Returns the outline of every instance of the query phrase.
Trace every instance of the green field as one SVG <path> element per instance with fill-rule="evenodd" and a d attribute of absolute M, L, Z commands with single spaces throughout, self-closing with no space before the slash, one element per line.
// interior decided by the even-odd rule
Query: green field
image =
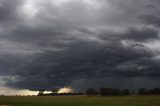
<path fill-rule="evenodd" d="M 160 106 L 160 96 L 131 96 L 113 97 L 96 97 L 78 96 L 58 96 L 56 97 L 0 97 L 0 105 L 4 104 L 7 105 L 7 104 L 13 106 Z"/>

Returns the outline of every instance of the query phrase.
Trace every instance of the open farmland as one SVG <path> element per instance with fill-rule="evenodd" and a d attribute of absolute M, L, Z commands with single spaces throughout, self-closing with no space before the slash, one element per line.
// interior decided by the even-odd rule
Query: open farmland
<path fill-rule="evenodd" d="M 134 96 L 110 97 L 96 97 L 78 96 L 62 96 L 46 97 L 48 96 L 40 97 L 20 97 L 16 96 L 18 97 L 0 97 L 0 106 L 160 106 L 160 96 Z"/>

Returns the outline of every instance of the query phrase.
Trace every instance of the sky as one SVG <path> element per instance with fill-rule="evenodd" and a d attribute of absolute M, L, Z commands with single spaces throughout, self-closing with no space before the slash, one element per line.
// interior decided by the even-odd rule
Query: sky
<path fill-rule="evenodd" d="M 86 89 L 92 87 L 96 88 L 101 87 L 111 87 L 122 88 L 137 89 L 143 87 L 151 88 L 156 87 L 160 87 L 160 6 L 160 0 L 0 0 L 0 84 L 1 94 L 23 94 L 18 92 L 29 90 L 50 89 L 59 87 L 60 88 L 68 87 L 73 89 L 78 92 Z"/>

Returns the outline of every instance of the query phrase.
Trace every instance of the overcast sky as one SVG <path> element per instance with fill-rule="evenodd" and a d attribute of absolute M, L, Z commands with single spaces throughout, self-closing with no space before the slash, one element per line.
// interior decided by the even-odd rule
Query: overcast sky
<path fill-rule="evenodd" d="M 44 88 L 45 89 L 51 89 L 55 87 L 62 87 L 67 86 L 71 87 L 77 91 L 80 91 L 90 87 L 103 87 L 101 86 L 110 87 L 129 88 L 152 87 L 160 87 L 160 10 L 160 0 L 0 0 L 0 88 L 17 89 L 24 89 L 35 90 Z"/>

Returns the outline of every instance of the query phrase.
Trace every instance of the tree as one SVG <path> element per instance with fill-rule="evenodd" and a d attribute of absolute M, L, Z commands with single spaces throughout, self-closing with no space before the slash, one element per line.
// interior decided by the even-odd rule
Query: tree
<path fill-rule="evenodd" d="M 120 90 L 116 88 L 115 89 L 111 89 L 111 91 L 110 95 L 121 95 L 121 90 Z"/>
<path fill-rule="evenodd" d="M 148 90 L 147 94 L 160 94 L 160 88 L 156 88 Z"/>
<path fill-rule="evenodd" d="M 98 95 L 98 92 L 93 88 L 91 88 L 86 91 L 86 95 L 91 95 L 89 96 L 94 95 Z"/>
<path fill-rule="evenodd" d="M 44 89 L 40 89 L 38 95 L 39 96 L 45 95 L 44 94 L 45 90 Z"/>
<path fill-rule="evenodd" d="M 139 89 L 139 94 L 142 95 L 146 95 L 148 91 L 147 90 L 146 88 L 143 88 Z"/>
<path fill-rule="evenodd" d="M 100 95 L 104 96 L 111 95 L 112 89 L 110 88 L 100 88 Z"/>
<path fill-rule="evenodd" d="M 126 89 L 122 91 L 122 94 L 125 95 L 130 95 L 131 94 L 130 90 Z"/>
<path fill-rule="evenodd" d="M 103 96 L 111 96 L 124 95 L 130 95 L 131 93 L 128 89 L 124 90 L 121 90 L 117 88 L 112 89 L 114 88 L 100 88 L 100 95 Z"/>
<path fill-rule="evenodd" d="M 51 90 L 52 92 L 52 94 L 57 94 L 59 90 L 59 89 L 56 88 Z"/>
<path fill-rule="evenodd" d="M 154 88 L 153 90 L 153 94 L 160 94 L 160 88 Z"/>

